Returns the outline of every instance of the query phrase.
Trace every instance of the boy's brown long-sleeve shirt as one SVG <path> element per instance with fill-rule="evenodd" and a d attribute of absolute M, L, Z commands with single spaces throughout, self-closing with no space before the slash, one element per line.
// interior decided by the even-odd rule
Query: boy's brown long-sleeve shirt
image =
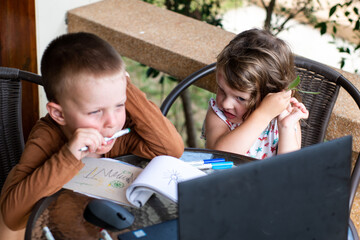
<path fill-rule="evenodd" d="M 27 220 L 35 203 L 42 198 L 53 194 L 62 188 L 62 186 L 75 176 L 83 166 L 82 162 L 75 158 L 69 150 L 66 144 L 67 140 L 65 136 L 58 125 L 49 115 L 39 120 L 32 130 L 19 163 L 11 170 L 3 187 L 0 199 L 1 209 L 5 223 L 11 229 L 16 230 L 25 228 Z M 162 115 L 158 107 L 153 103 L 147 100 L 145 94 L 128 81 L 127 90 L 127 99 L 126 104 L 127 118 L 125 126 L 132 128 L 130 133 L 117 139 L 112 150 L 105 155 L 105 157 L 114 157 L 125 154 L 133 154 L 150 159 L 158 155 L 168 155 L 180 157 L 184 149 L 184 145 L 181 137 L 169 120 Z"/>

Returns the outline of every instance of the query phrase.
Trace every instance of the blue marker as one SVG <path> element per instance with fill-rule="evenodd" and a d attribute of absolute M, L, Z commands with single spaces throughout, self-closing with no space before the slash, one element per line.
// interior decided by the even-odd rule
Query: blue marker
<path fill-rule="evenodd" d="M 234 167 L 232 166 L 234 166 L 233 162 L 225 162 L 230 164 L 216 165 L 212 166 L 213 171 L 214 170 L 227 169 Z"/>
<path fill-rule="evenodd" d="M 195 167 L 202 170 L 211 169 L 217 170 L 220 169 L 228 169 L 233 167 L 234 166 L 233 162 L 229 161 L 225 162 L 218 162 L 202 164 L 196 165 L 192 165 Z"/>

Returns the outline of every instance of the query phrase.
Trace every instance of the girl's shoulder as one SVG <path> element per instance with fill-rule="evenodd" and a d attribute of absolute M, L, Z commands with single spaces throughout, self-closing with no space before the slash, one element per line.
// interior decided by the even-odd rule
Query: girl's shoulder
<path fill-rule="evenodd" d="M 217 105 L 215 99 L 211 98 L 209 101 L 209 104 L 210 106 L 219 118 L 223 120 L 230 129 L 230 130 L 234 130 L 237 127 L 241 125 L 239 124 L 235 124 L 229 121 L 225 115 L 220 109 Z"/>

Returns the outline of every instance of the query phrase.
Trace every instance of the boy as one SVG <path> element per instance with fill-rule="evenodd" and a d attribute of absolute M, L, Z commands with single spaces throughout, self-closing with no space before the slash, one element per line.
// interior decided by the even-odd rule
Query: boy
<path fill-rule="evenodd" d="M 96 157 L 114 157 L 130 153 L 150 159 L 158 155 L 169 155 L 180 157 L 184 148 L 182 140 L 175 128 L 161 113 L 158 107 L 146 99 L 145 95 L 131 83 L 123 62 L 120 56 L 110 44 L 95 35 L 88 33 L 64 34 L 51 42 L 45 51 L 41 63 L 41 71 L 45 90 L 48 101 L 47 105 L 48 115 L 41 119 L 34 127 L 30 135 L 19 163 L 11 171 L 2 190 L 0 201 L 3 221 L 12 230 L 24 230 L 28 218 L 35 203 L 43 197 L 51 195 L 61 189 L 64 184 L 74 177 L 83 166 L 81 159 L 87 156 Z M 110 137 L 116 132 L 127 127 L 131 129 L 130 133 L 114 140 L 105 143 L 104 137 Z M 88 147 L 88 151 L 79 151 L 84 146 Z M 1 229 L 2 235 L 6 232 Z"/>

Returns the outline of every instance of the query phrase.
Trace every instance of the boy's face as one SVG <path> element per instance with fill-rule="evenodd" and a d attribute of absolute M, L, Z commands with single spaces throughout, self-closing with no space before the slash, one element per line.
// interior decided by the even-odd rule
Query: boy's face
<path fill-rule="evenodd" d="M 126 95 L 126 78 L 124 72 L 118 72 L 118 73 L 102 77 L 95 78 L 94 76 L 86 74 L 81 74 L 77 80 L 60 103 L 62 109 L 65 122 L 63 129 L 68 138 L 70 138 L 77 128 L 95 128 L 104 137 L 110 137 L 116 132 L 122 129 L 125 123 L 126 115 L 125 107 Z M 95 152 L 98 154 L 105 154 L 113 147 L 115 140 L 110 140 L 107 145 L 101 148 L 101 151 Z"/>
<path fill-rule="evenodd" d="M 222 111 L 229 121 L 235 124 L 238 123 L 242 123 L 243 121 L 242 116 L 247 112 L 248 108 L 247 109 L 248 102 L 250 98 L 250 93 L 238 91 L 231 88 L 226 81 L 221 71 L 217 71 L 217 81 L 218 87 L 216 97 L 216 102 L 218 106 Z"/>

